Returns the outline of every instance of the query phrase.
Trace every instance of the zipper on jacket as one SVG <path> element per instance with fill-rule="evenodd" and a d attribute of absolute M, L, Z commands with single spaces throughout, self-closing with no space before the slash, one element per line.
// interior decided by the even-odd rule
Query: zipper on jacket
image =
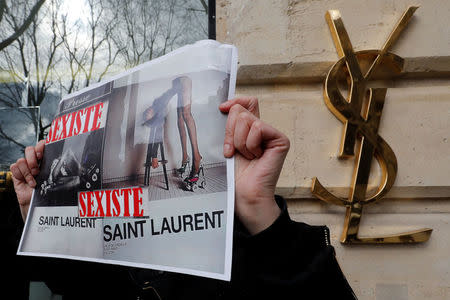
<path fill-rule="evenodd" d="M 323 229 L 324 229 L 325 244 L 326 246 L 330 246 L 331 245 L 330 238 L 330 232 L 328 227 L 326 226 L 325 225 Z"/>

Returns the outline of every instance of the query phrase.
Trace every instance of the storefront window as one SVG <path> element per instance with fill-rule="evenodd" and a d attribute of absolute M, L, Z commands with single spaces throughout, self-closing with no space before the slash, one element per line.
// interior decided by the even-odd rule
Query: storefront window
<path fill-rule="evenodd" d="M 0 168 L 7 170 L 12 161 L 15 161 L 19 157 L 23 156 L 23 151 L 26 146 L 34 144 L 36 142 L 37 136 L 39 130 L 38 125 L 39 116 L 40 116 L 38 107 L 22 107 L 20 108 L 0 108 L 0 154 Z"/>
<path fill-rule="evenodd" d="M 213 11 L 214 1 L 200 0 L 143 0 L 139 1 L 123 0 L 88 0 L 82 1 L 60 0 L 6 0 L 6 9 L 0 8 L 0 96 L 1 119 L 0 128 L 0 142 L 2 153 L 7 153 L 1 162 L 2 169 L 23 155 L 24 146 L 35 144 L 36 140 L 44 138 L 55 112 L 59 100 L 63 96 L 122 71 L 165 54 L 179 47 L 203 39 L 214 38 L 215 33 Z"/>

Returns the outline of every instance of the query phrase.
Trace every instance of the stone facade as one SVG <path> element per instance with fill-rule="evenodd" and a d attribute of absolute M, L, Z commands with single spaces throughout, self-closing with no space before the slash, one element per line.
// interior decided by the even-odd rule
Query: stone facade
<path fill-rule="evenodd" d="M 278 185 L 278 193 L 288 198 L 289 210 L 294 219 L 312 224 L 329 224 L 339 261 L 359 299 L 450 299 L 450 223 L 450 27 L 448 23 L 450 16 L 450 2 L 445 0 L 418 0 L 413 3 L 403 0 L 357 1 L 317 0 L 293 1 L 251 1 L 217 0 L 217 40 L 238 46 L 239 64 L 237 83 L 237 95 L 255 95 L 260 101 L 262 118 L 288 135 L 291 140 L 291 148 Z M 398 161 L 398 171 L 395 184 L 385 199 L 365 207 L 360 228 L 360 235 L 387 235 L 428 227 L 433 228 L 431 239 L 424 244 L 406 245 L 341 245 L 339 241 L 346 208 L 328 205 L 314 198 L 310 191 L 313 176 L 317 176 L 324 185 L 338 195 L 346 197 L 352 174 L 354 160 L 337 160 L 343 124 L 326 108 L 323 97 L 323 81 L 330 67 L 338 58 L 324 14 L 330 9 L 339 9 L 355 50 L 380 49 L 406 8 L 412 4 L 420 6 L 406 29 L 390 51 L 404 58 L 404 70 L 398 77 L 381 76 L 373 81 L 373 87 L 388 87 L 379 133 L 394 150 Z M 380 169 L 374 159 L 370 184 L 375 190 L 380 178 Z"/>

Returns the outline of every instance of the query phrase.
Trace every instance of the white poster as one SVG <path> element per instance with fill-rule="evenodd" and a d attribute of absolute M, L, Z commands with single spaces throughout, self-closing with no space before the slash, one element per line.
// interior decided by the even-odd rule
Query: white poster
<path fill-rule="evenodd" d="M 40 171 L 18 253 L 24 255 L 58 257 L 139 267 L 185 273 L 230 281 L 234 206 L 234 161 L 224 158 L 222 151 L 226 118 L 218 109 L 219 104 L 233 97 L 236 78 L 237 52 L 235 47 L 208 40 L 187 46 L 104 81 L 67 96 L 61 101 L 48 135 Z"/>

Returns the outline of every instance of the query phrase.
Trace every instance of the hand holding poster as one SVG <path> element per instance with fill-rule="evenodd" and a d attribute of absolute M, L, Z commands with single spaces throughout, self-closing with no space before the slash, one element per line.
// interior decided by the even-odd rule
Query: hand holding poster
<path fill-rule="evenodd" d="M 171 271 L 229 280 L 231 271 L 232 234 L 234 205 L 234 172 L 233 161 L 224 159 L 222 149 L 226 117 L 218 111 L 219 104 L 234 96 L 237 56 L 235 47 L 211 41 L 201 41 L 139 66 L 126 72 L 65 97 L 61 102 L 47 137 L 44 155 L 19 249 L 19 254 L 68 258 Z"/>

